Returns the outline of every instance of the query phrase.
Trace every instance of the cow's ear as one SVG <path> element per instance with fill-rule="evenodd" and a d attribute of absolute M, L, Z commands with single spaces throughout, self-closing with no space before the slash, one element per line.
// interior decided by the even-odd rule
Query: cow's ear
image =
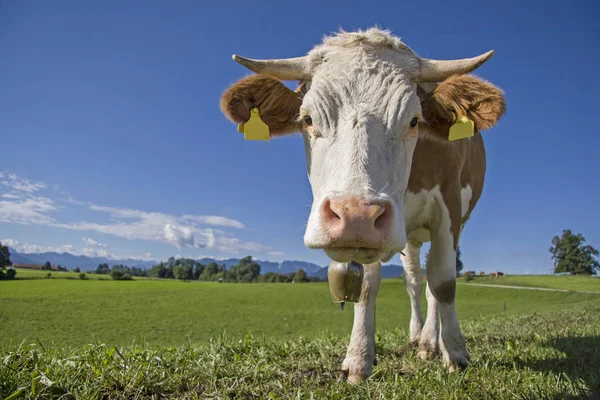
<path fill-rule="evenodd" d="M 270 134 L 274 136 L 295 132 L 301 130 L 297 119 L 302 101 L 302 94 L 292 91 L 276 78 L 262 75 L 251 75 L 240 80 L 227 89 L 221 97 L 220 107 L 225 116 L 236 124 L 245 123 L 250 117 L 250 110 L 256 107 L 263 122 L 269 126 Z"/>
<path fill-rule="evenodd" d="M 448 78 L 435 87 L 429 90 L 419 87 L 423 117 L 430 133 L 447 140 L 449 127 L 456 122 L 458 116 L 462 114 L 467 116 L 474 121 L 474 126 L 476 131 L 486 130 L 494 126 L 505 112 L 505 100 L 503 91 L 492 84 L 477 77 L 469 75 L 456 75 Z"/>

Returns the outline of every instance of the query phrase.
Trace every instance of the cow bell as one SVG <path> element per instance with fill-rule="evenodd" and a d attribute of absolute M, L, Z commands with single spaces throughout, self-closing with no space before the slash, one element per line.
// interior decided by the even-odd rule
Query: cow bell
<path fill-rule="evenodd" d="M 354 261 L 347 263 L 340 263 L 333 261 L 328 268 L 328 280 L 333 303 L 340 303 L 340 309 L 343 310 L 345 302 L 358 302 L 360 298 L 364 274 L 364 270 L 363 265 Z"/>

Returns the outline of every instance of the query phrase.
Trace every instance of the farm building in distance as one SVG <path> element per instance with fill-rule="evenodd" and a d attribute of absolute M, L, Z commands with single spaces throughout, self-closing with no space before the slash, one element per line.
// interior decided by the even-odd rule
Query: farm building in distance
<path fill-rule="evenodd" d="M 12 267 L 15 268 L 26 269 L 41 270 L 43 269 L 43 265 L 31 264 L 13 264 Z M 50 269 L 52 271 L 57 271 L 66 270 L 66 269 L 58 267 L 59 266 L 51 266 Z"/>

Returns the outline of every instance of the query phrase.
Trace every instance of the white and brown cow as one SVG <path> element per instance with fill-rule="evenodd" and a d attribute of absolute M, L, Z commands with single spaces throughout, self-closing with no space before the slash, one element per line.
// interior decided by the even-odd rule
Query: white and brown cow
<path fill-rule="evenodd" d="M 441 350 L 445 364 L 452 370 L 468 363 L 469 357 L 455 311 L 456 250 L 462 229 L 482 193 L 486 166 L 483 140 L 480 132 L 493 126 L 506 110 L 502 91 L 490 83 L 468 74 L 490 58 L 493 51 L 468 59 L 442 61 L 422 58 L 389 32 L 373 28 L 366 31 L 343 32 L 327 38 L 303 57 L 278 60 L 253 60 L 234 55 L 234 60 L 257 73 L 240 80 L 225 91 L 221 99 L 221 110 L 234 123 L 247 122 L 252 108 L 257 107 L 273 137 L 301 131 L 304 138 L 308 175 L 314 198 L 304 238 L 306 247 L 324 250 L 332 260 L 339 262 L 357 261 L 365 265 L 365 278 L 360 302 L 356 303 L 351 341 L 342 367 L 353 383 L 370 375 L 375 357 L 375 301 L 380 285 L 380 265 L 401 251 L 411 306 L 410 341 L 419 345 L 419 355 L 424 358 Z M 421 244 L 430 241 L 431 245 L 426 267 L 428 312 L 424 324 L 420 311 L 421 278 L 419 256 Z M 448 141 L 449 128 L 462 114 L 474 121 L 475 135 L 466 139 Z M 296 80 L 300 83 L 296 92 L 287 88 L 280 80 Z"/>

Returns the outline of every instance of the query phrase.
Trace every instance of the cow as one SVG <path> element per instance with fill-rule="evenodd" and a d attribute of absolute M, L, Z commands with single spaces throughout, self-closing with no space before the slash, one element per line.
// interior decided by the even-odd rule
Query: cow
<path fill-rule="evenodd" d="M 321 249 L 335 262 L 358 262 L 364 265 L 364 280 L 360 300 L 354 306 L 354 324 L 342 368 L 349 382 L 359 382 L 370 376 L 375 362 L 375 303 L 381 280 L 381 264 L 400 252 L 411 306 L 409 341 L 418 347 L 417 355 L 424 359 L 440 353 L 449 372 L 467 366 L 470 359 L 455 311 L 456 274 L 456 251 L 461 233 L 482 193 L 486 166 L 486 155 L 481 132 L 495 126 L 505 111 L 504 93 L 500 88 L 470 73 L 492 57 L 493 50 L 472 58 L 444 60 L 422 58 L 388 30 L 371 28 L 352 32 L 340 31 L 326 37 L 304 56 L 288 59 L 259 60 L 233 55 L 233 60 L 255 73 L 242 78 L 224 90 L 220 102 L 221 112 L 236 125 L 246 123 L 255 107 L 273 138 L 295 133 L 302 134 L 313 201 L 304 235 L 305 247 Z M 424 242 L 431 242 L 426 264 L 428 311 L 424 322 L 420 310 L 421 281 L 420 250 Z M 473 121 L 473 135 L 459 140 L 449 140 L 449 128 L 464 115 Z M 294 91 L 281 81 L 298 81 Z"/>

